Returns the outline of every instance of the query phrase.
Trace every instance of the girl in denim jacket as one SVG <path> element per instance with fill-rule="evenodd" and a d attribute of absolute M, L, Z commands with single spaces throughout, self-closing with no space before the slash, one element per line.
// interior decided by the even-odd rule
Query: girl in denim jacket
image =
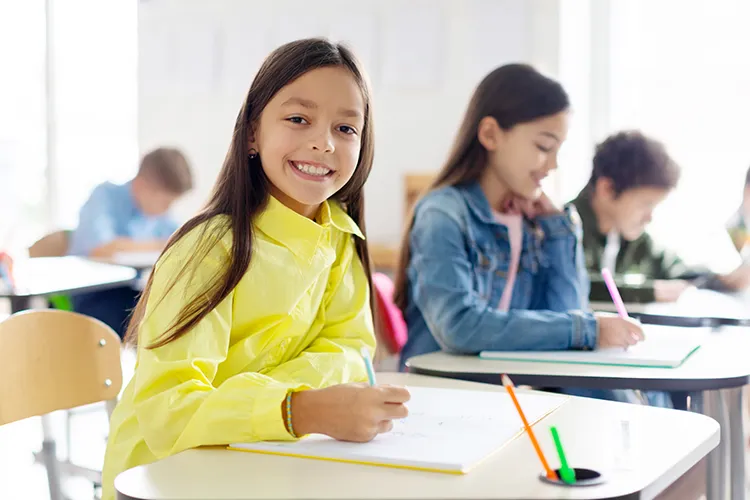
<path fill-rule="evenodd" d="M 614 316 L 588 313 L 588 281 L 583 260 L 580 221 L 572 205 L 560 211 L 542 191 L 542 180 L 557 167 L 557 154 L 568 132 L 569 99 L 562 86 L 525 64 L 512 64 L 498 68 L 486 76 L 475 91 L 448 159 L 425 196 L 417 203 L 404 240 L 396 278 L 395 302 L 402 309 L 410 334 L 402 353 L 401 366 L 412 356 L 440 350 L 473 355 L 483 350 L 561 350 L 633 345 L 644 338 L 639 323 Z M 636 402 L 634 391 L 598 391 L 570 389 L 576 394 Z M 653 394 L 654 404 L 667 405 L 663 394 Z"/>

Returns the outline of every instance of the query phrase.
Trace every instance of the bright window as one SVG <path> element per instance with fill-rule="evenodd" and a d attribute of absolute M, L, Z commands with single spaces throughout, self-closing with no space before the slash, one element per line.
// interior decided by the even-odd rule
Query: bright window
<path fill-rule="evenodd" d="M 746 28 L 750 15 L 750 3 L 746 0 L 715 0 L 703 2 L 690 2 L 675 0 L 617 0 L 612 2 L 611 23 L 610 129 L 639 128 L 663 141 L 682 168 L 682 178 L 678 189 L 661 208 L 651 228 L 653 234 L 663 236 L 667 243 L 678 246 L 688 260 L 710 262 L 716 266 L 731 266 L 736 258 L 720 226 L 739 205 L 746 171 L 750 165 L 750 143 L 748 139 L 750 108 L 750 31 Z"/>
<path fill-rule="evenodd" d="M 106 180 L 124 182 L 136 172 L 138 159 L 137 128 L 137 2 L 133 0 L 106 2 L 94 0 L 53 0 L 50 20 L 52 37 L 51 72 L 46 71 L 46 14 L 44 0 L 0 3 L 0 66 L 4 70 L 0 82 L 0 245 L 19 250 L 51 230 L 76 227 L 79 210 L 95 185 Z M 47 80 L 49 76 L 52 100 L 47 101 Z M 52 112 L 50 127 L 47 122 L 48 103 Z M 48 131 L 51 140 L 48 159 Z"/>
<path fill-rule="evenodd" d="M 54 223 L 61 227 L 76 227 L 78 219 L 78 211 L 96 185 L 104 181 L 125 182 L 136 173 L 138 163 L 137 118 L 137 2 L 133 0 L 108 1 L 94 0 L 56 0 L 53 8 L 55 52 L 53 69 L 55 90 L 55 162 L 54 181 L 56 189 L 54 200 L 56 206 Z"/>
<path fill-rule="evenodd" d="M 46 213 L 45 199 L 46 189 L 45 174 L 46 156 L 45 59 L 45 17 L 43 0 L 29 0 L 21 2 L 0 2 L 0 66 L 2 73 L 0 80 L 0 246 L 16 247 L 43 230 Z"/>

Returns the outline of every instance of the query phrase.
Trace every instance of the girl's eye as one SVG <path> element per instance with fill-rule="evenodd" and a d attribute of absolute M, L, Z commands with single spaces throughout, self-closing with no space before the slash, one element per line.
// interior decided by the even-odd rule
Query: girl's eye
<path fill-rule="evenodd" d="M 547 148 L 541 145 L 538 144 L 536 145 L 539 150 L 545 153 L 549 153 L 551 150 L 551 148 Z"/>
<path fill-rule="evenodd" d="M 357 134 L 356 130 L 352 127 L 345 125 L 341 125 L 340 127 L 339 125 L 339 130 L 344 133 L 350 135 Z"/>
<path fill-rule="evenodd" d="M 286 120 L 296 124 L 304 124 L 309 123 L 305 119 L 299 116 L 293 116 L 289 118 Z"/>

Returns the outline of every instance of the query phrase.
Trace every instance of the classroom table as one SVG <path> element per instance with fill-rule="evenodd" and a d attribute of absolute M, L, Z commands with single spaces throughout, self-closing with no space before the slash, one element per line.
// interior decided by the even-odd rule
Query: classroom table
<path fill-rule="evenodd" d="M 439 352 L 413 357 L 407 361 L 407 366 L 412 373 L 489 383 L 500 383 L 500 374 L 506 373 L 518 384 L 552 388 L 577 387 L 600 389 L 626 389 L 690 392 L 693 410 L 714 415 L 722 424 L 722 442 L 718 450 L 709 457 L 707 494 L 708 500 L 725 498 L 726 477 L 730 478 L 732 500 L 745 498 L 745 469 L 744 460 L 745 446 L 742 411 L 742 387 L 750 382 L 750 329 L 746 327 L 721 327 L 709 335 L 700 348 L 679 367 L 671 369 L 535 362 L 489 360 L 471 356 L 453 355 Z"/>
<path fill-rule="evenodd" d="M 161 254 L 161 251 L 151 251 L 149 252 L 122 252 L 114 254 L 112 257 L 104 259 L 93 259 L 101 262 L 124 266 L 131 267 L 139 271 L 150 271 L 156 263 Z"/>
<path fill-rule="evenodd" d="M 115 480 L 118 500 L 237 499 L 347 498 L 352 499 L 437 498 L 528 499 L 651 499 L 667 488 L 714 448 L 719 443 L 719 425 L 713 419 L 698 414 L 583 398 L 571 397 L 561 407 L 535 425 L 540 444 L 552 467 L 560 466 L 547 427 L 555 424 L 561 435 L 571 467 L 589 467 L 604 473 L 606 481 L 599 485 L 575 488 L 548 484 L 540 480 L 541 466 L 525 433 L 517 437 L 466 475 L 456 475 L 230 451 L 220 448 L 205 448 L 189 450 L 148 465 L 137 467 L 121 473 Z M 503 387 L 403 373 L 379 373 L 377 382 L 403 385 L 502 391 Z M 623 422 L 628 422 L 630 440 L 624 443 Z M 680 428 L 691 429 L 687 435 Z"/>
<path fill-rule="evenodd" d="M 14 264 L 14 275 L 16 286 L 13 290 L 0 288 L 0 298 L 10 299 L 12 313 L 31 308 L 31 298 L 62 294 L 71 295 L 108 289 L 133 284 L 137 274 L 133 268 L 97 262 L 73 256 L 47 257 L 20 260 Z"/>
<path fill-rule="evenodd" d="M 109 258 L 97 258 L 92 260 L 96 262 L 100 262 L 122 266 L 130 267 L 136 270 L 137 277 L 130 286 L 138 292 L 142 292 L 145 288 L 152 270 L 161 254 L 160 250 L 153 252 L 127 252 L 117 253 Z"/>
<path fill-rule="evenodd" d="M 727 293 L 704 289 L 690 288 L 684 292 L 676 302 L 668 303 L 631 303 L 625 304 L 628 313 L 646 323 L 691 327 L 706 326 L 716 327 L 726 325 L 750 326 L 750 291 Z M 591 310 L 599 311 L 617 312 L 611 301 L 604 301 L 590 303 Z"/>

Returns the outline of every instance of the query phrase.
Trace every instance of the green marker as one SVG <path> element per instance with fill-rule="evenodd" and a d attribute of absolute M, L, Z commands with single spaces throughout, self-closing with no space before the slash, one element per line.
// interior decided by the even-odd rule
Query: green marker
<path fill-rule="evenodd" d="M 576 480 L 575 475 L 575 471 L 569 467 L 556 427 L 551 426 L 550 429 L 557 451 L 561 463 L 560 474 L 559 474 L 562 481 L 568 484 L 574 484 Z"/>

